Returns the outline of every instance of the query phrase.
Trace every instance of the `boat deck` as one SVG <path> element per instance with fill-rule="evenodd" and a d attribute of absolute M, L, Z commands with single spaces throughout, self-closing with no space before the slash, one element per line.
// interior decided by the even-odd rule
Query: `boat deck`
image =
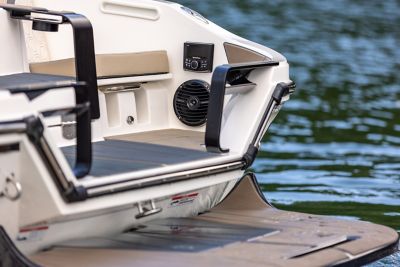
<path fill-rule="evenodd" d="M 191 161 L 202 160 L 220 156 L 218 153 L 208 153 L 202 143 L 204 143 L 204 133 L 180 130 L 165 130 L 163 131 L 157 131 L 127 135 L 113 137 L 103 141 L 97 142 L 92 144 L 93 154 L 93 163 L 90 175 L 98 177 L 143 170 L 160 167 L 191 162 Z M 75 146 L 62 147 L 62 151 L 70 165 L 73 166 L 75 159 Z"/>
<path fill-rule="evenodd" d="M 114 237 L 101 237 L 68 242 L 33 256 L 32 260 L 44 266 L 84 266 L 88 267 L 115 266 L 119 267 L 136 266 L 304 266 L 361 265 L 375 260 L 391 253 L 397 248 L 398 233 L 389 228 L 365 222 L 342 220 L 330 217 L 304 214 L 277 210 L 266 203 L 255 184 L 254 177 L 248 176 L 240 184 L 222 203 L 210 211 L 193 218 L 180 218 L 155 221 Z"/>

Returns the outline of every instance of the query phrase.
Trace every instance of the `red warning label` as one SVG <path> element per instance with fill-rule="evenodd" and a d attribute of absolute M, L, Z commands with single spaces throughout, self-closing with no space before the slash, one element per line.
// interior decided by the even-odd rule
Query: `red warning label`
<path fill-rule="evenodd" d="M 24 228 L 21 228 L 17 237 L 17 240 L 20 241 L 38 241 L 42 240 L 49 228 L 49 226 L 45 225 L 44 226 L 40 226 Z"/>
<path fill-rule="evenodd" d="M 197 191 L 196 193 L 192 193 L 183 195 L 177 195 L 172 197 L 171 200 L 170 206 L 173 207 L 185 205 L 190 204 L 194 202 L 198 195 Z"/>

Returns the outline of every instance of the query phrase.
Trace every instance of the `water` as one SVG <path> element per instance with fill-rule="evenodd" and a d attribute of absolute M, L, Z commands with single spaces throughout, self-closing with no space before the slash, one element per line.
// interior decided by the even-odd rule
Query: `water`
<path fill-rule="evenodd" d="M 196 1 L 183 0 L 178 1 L 204 14 L 211 20 L 237 34 L 263 44 L 283 53 L 291 64 L 291 75 L 298 85 L 298 91 L 281 113 L 263 141 L 262 150 L 254 167 L 265 194 L 278 208 L 312 213 L 333 215 L 376 222 L 400 230 L 400 101 L 398 97 L 400 92 L 400 26 L 400 2 L 395 0 L 376 1 L 346 0 L 324 1 L 317 0 L 297 1 L 234 0 L 230 1 L 214 1 L 210 0 Z M 373 266 L 400 265 L 400 254 L 377 262 Z"/>

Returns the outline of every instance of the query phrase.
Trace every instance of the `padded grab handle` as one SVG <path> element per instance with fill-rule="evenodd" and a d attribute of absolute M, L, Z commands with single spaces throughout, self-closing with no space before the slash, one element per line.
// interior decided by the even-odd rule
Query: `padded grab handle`
<path fill-rule="evenodd" d="M 218 153 L 226 153 L 230 150 L 222 148 L 220 144 L 220 138 L 222 125 L 222 121 L 227 84 L 228 80 L 231 85 L 240 84 L 252 71 L 256 69 L 276 66 L 280 63 L 273 61 L 266 62 L 254 62 L 242 64 L 222 65 L 216 68 L 213 73 L 210 91 L 210 97 L 208 109 L 205 139 L 205 144 L 208 151 Z"/>

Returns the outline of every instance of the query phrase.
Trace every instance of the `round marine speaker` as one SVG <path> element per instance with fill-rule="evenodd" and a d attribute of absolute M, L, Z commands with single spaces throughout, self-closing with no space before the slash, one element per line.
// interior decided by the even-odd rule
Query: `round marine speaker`
<path fill-rule="evenodd" d="M 174 109 L 177 116 L 180 121 L 189 126 L 200 126 L 206 123 L 207 117 L 208 108 L 209 100 L 209 85 L 207 82 L 200 80 L 189 80 L 182 84 L 177 90 L 174 97 Z"/>

